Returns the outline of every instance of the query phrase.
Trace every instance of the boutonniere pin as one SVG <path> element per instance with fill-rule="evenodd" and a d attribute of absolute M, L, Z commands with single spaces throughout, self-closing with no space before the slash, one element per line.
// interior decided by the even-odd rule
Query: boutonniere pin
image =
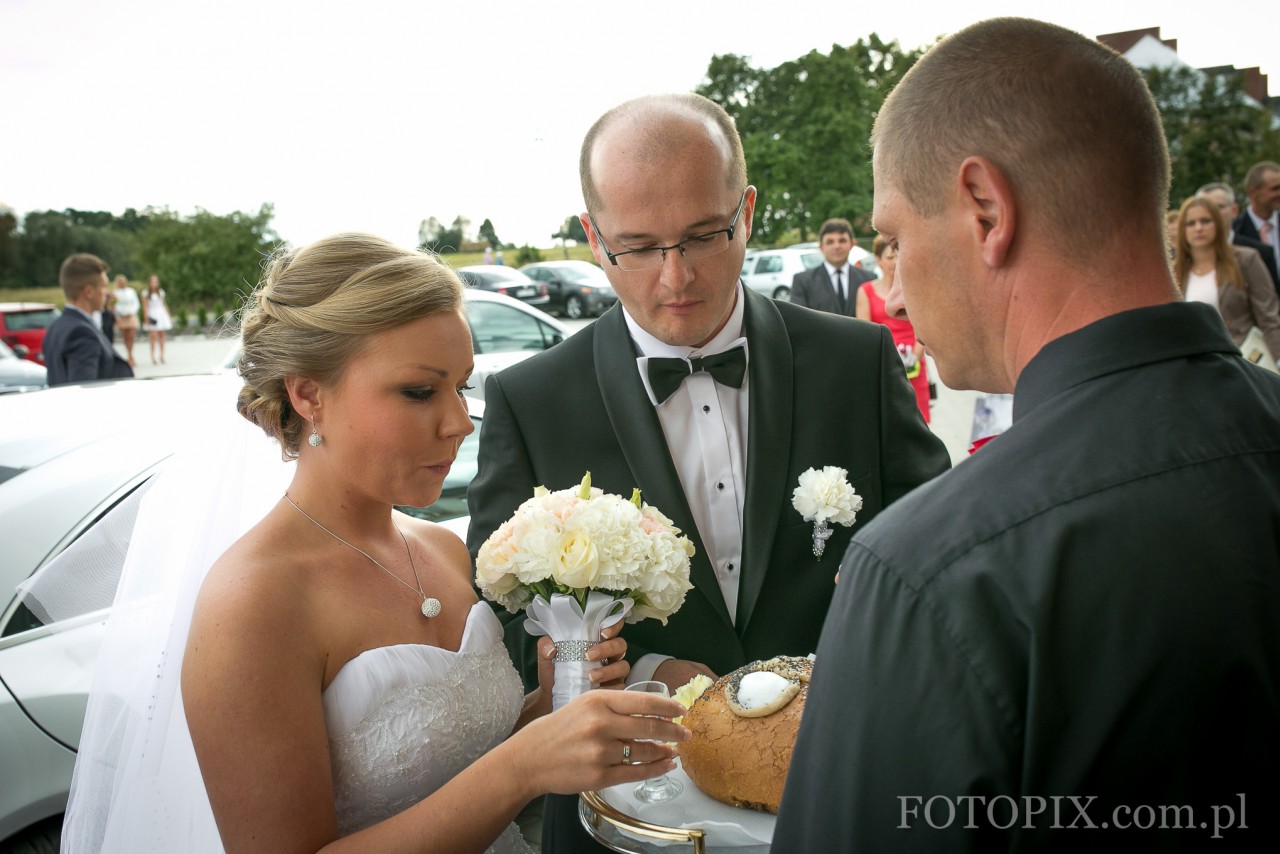
<path fill-rule="evenodd" d="M 862 508 L 863 500 L 848 482 L 846 469 L 828 465 L 820 470 L 810 468 L 800 475 L 799 484 L 793 494 L 793 505 L 806 521 L 814 521 L 813 544 L 813 555 L 820 560 L 824 552 L 827 540 L 833 532 L 828 523 L 848 526 L 853 524 L 858 510 Z"/>

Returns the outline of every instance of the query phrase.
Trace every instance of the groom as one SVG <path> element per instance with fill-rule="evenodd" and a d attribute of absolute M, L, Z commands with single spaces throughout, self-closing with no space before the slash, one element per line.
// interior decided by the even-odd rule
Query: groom
<path fill-rule="evenodd" d="M 756 189 L 748 185 L 741 143 L 730 116 L 706 98 L 688 94 L 639 98 L 612 109 L 597 121 L 583 141 L 580 170 L 587 211 L 581 218 L 595 255 L 622 303 L 560 345 L 488 379 L 478 474 L 469 489 L 471 554 L 540 485 L 555 489 L 571 486 L 590 470 L 593 485 L 626 496 L 634 486 L 692 539 L 697 549 L 690 572 L 694 588 L 666 627 L 651 619 L 626 628 L 633 680 L 657 678 L 675 689 L 699 672 L 721 675 L 754 659 L 811 653 L 834 589 L 834 570 L 852 534 L 884 507 L 948 467 L 947 452 L 922 421 L 889 334 L 885 328 L 773 301 L 743 288 L 738 280 L 756 202 Z M 804 470 L 842 467 L 864 504 L 853 527 L 836 527 L 821 564 L 812 553 L 813 525 L 792 507 L 792 494 Z M 547 808 L 544 851 L 575 850 L 564 834 L 583 837 L 574 814 L 576 798 Z M 518 617 L 508 628 L 508 645 L 522 647 L 526 683 L 536 678 L 531 643 Z"/>

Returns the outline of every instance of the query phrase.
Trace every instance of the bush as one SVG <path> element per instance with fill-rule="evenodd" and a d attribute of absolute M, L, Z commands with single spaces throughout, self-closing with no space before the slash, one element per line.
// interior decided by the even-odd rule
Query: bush
<path fill-rule="evenodd" d="M 527 244 L 518 248 L 515 260 L 515 266 L 522 266 L 525 264 L 539 262 L 545 259 L 541 251 Z"/>

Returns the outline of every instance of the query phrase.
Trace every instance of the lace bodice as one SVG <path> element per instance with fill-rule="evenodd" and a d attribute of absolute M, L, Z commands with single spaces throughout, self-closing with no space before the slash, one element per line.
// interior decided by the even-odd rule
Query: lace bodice
<path fill-rule="evenodd" d="M 459 652 L 412 644 L 370 649 L 345 664 L 323 693 L 339 829 L 345 835 L 390 817 L 430 795 L 509 734 L 522 706 L 522 686 L 502 642 L 502 627 L 487 604 L 478 601 L 469 613 Z M 531 852 L 513 824 L 489 849 L 494 852 Z"/>

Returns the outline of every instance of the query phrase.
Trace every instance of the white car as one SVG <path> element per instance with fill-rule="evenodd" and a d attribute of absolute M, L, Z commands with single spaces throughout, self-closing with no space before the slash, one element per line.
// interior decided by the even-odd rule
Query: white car
<path fill-rule="evenodd" d="M 824 256 L 816 249 L 794 249 L 788 248 L 751 251 L 745 256 L 741 274 L 742 282 L 749 288 L 780 301 L 789 301 L 792 281 L 795 275 L 822 264 Z"/>
<path fill-rule="evenodd" d="M 8 345 L 0 341 L 0 394 L 11 392 L 32 390 L 45 387 L 47 383 L 47 370 L 45 366 L 19 357 Z"/>
<path fill-rule="evenodd" d="M 464 290 L 465 310 L 471 331 L 475 356 L 469 397 L 483 400 L 485 383 L 488 377 L 562 341 L 570 335 L 572 330 L 560 321 L 519 300 L 496 293 L 470 288 Z M 237 343 L 215 370 L 234 374 L 241 350 Z"/>
<path fill-rule="evenodd" d="M 129 541 L 133 516 L 117 513 L 106 524 L 97 524 L 118 504 L 135 511 L 146 485 L 190 435 L 190 424 L 224 414 L 233 405 L 239 381 L 221 373 L 142 380 L 125 380 L 63 386 L 29 393 L 0 396 L 0 488 L 0 852 L 56 852 L 95 662 L 119 578 L 108 572 L 91 571 L 81 608 L 46 626 L 16 597 L 15 587 L 81 537 L 95 555 Z M 465 539 L 467 524 L 466 490 L 475 473 L 483 402 L 471 406 L 478 428 L 464 440 L 439 502 L 428 508 L 399 508 L 413 515 L 441 522 Z"/>

